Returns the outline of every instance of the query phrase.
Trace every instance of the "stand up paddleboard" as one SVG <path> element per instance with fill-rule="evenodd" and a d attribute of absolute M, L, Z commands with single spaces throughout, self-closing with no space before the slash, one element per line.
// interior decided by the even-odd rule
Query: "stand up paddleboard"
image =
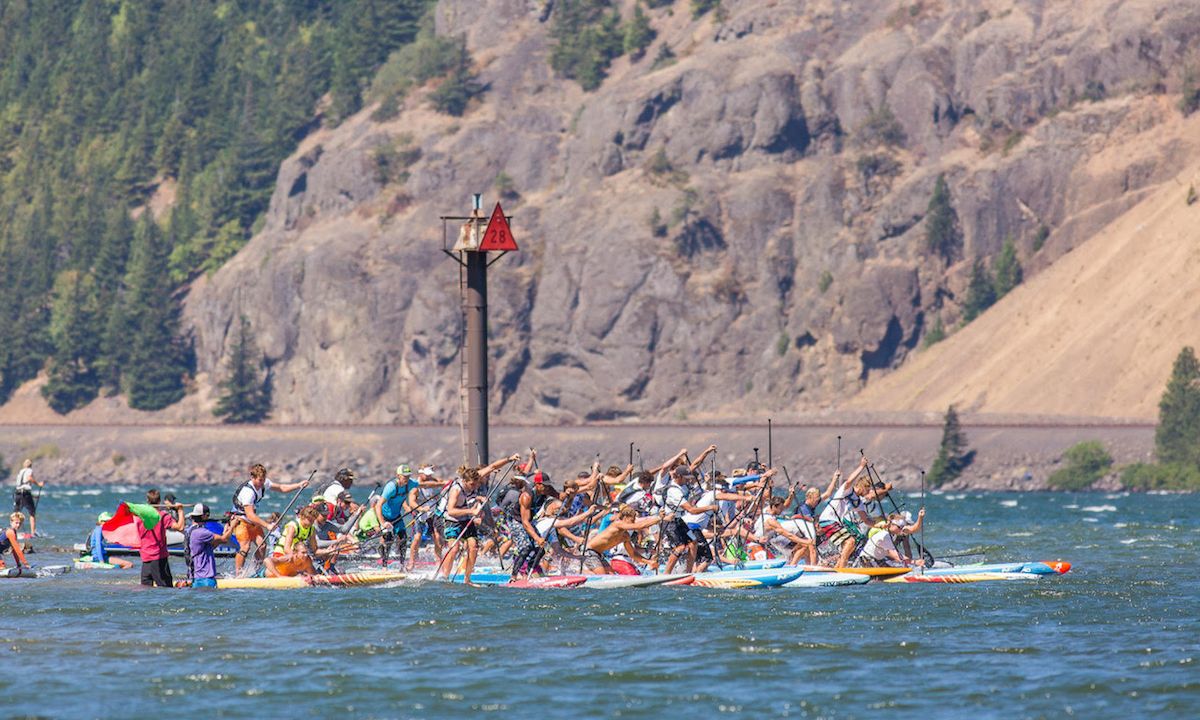
<path fill-rule="evenodd" d="M 402 580 L 408 576 L 404 573 L 394 572 L 379 572 L 375 573 L 349 573 L 337 575 L 322 575 L 267 578 L 217 578 L 217 589 L 292 589 L 308 587 L 357 587 L 381 585 Z"/>

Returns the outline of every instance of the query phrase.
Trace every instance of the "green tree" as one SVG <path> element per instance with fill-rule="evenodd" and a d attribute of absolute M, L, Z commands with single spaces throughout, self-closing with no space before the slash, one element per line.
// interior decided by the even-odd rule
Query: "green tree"
<path fill-rule="evenodd" d="M 1183 348 L 1175 360 L 1171 375 L 1159 404 L 1159 421 L 1155 437 L 1157 457 L 1160 463 L 1200 466 L 1200 364 L 1191 346 Z"/>
<path fill-rule="evenodd" d="M 940 487 L 958 478 L 961 474 L 973 461 L 975 452 L 969 449 L 966 436 L 961 426 L 955 409 L 952 404 L 946 412 L 943 429 L 943 434 L 938 453 L 928 475 L 928 480 L 934 488 Z"/>
<path fill-rule="evenodd" d="M 646 50 L 656 37 L 656 32 L 652 27 L 648 18 L 640 2 L 634 5 L 633 15 L 624 27 L 623 44 L 624 51 L 635 62 L 641 59 L 644 55 Z"/>
<path fill-rule="evenodd" d="M 127 280 L 128 294 L 124 309 L 128 329 L 132 330 L 125 363 L 121 370 L 122 387 L 126 390 L 129 406 L 141 410 L 160 410 L 180 400 L 184 394 L 184 382 L 189 373 L 189 360 L 187 348 L 178 338 L 179 304 L 169 280 L 167 271 L 169 248 L 153 219 L 146 213 L 138 227 Z"/>
<path fill-rule="evenodd" d="M 964 306 L 964 320 L 969 323 L 976 318 L 994 304 L 997 299 L 996 293 L 995 280 L 982 260 L 977 259 L 973 265 Z"/>
<path fill-rule="evenodd" d="M 944 174 L 938 176 L 926 213 L 926 247 L 928 251 L 939 256 L 948 264 L 954 261 L 961 251 L 962 237 L 958 225 L 958 217 L 953 207 Z"/>
<path fill-rule="evenodd" d="M 465 46 L 465 40 L 460 40 L 456 59 L 453 68 L 431 94 L 430 99 L 434 107 L 440 112 L 454 116 L 461 116 L 465 111 L 471 99 L 480 94 L 484 87 L 477 81 L 471 67 L 470 56 Z"/>
<path fill-rule="evenodd" d="M 709 12 L 720 7 L 720 0 L 691 0 L 691 9 L 693 18 L 697 19 Z"/>
<path fill-rule="evenodd" d="M 922 341 L 922 346 L 927 348 L 945 339 L 947 335 L 940 313 L 936 318 L 934 324 L 926 334 Z"/>
<path fill-rule="evenodd" d="M 1067 465 L 1055 471 L 1048 479 L 1049 487 L 1062 490 L 1082 490 L 1088 488 L 1101 478 L 1112 466 L 1113 460 L 1102 443 L 1095 441 L 1085 441 L 1072 446 L 1064 454 Z"/>
<path fill-rule="evenodd" d="M 242 315 L 228 361 L 226 377 L 220 384 L 222 392 L 213 414 L 228 423 L 260 423 L 269 416 L 271 402 L 269 381 L 260 376 L 259 369 L 262 363 L 262 357 L 256 346 L 248 318 Z"/>
<path fill-rule="evenodd" d="M 620 29 L 620 14 L 615 10 L 609 11 L 609 0 L 560 0 L 556 5 L 550 34 L 553 41 L 549 57 L 550 65 L 560 76 L 577 81 L 584 90 L 590 91 L 598 88 L 606 75 L 611 61 L 623 52 L 623 36 Z"/>
<path fill-rule="evenodd" d="M 1010 236 L 1004 244 L 994 263 L 995 287 L 995 292 L 997 299 L 1004 296 L 1023 281 L 1023 270 L 1017 256 L 1015 244 Z"/>
<path fill-rule="evenodd" d="M 98 396 L 100 379 L 95 367 L 100 351 L 101 332 L 97 325 L 98 309 L 94 304 L 96 296 L 93 278 L 75 271 L 66 271 L 56 280 L 50 325 L 50 335 L 54 353 L 50 365 L 48 381 L 41 391 L 52 409 L 62 415 L 86 404 Z"/>

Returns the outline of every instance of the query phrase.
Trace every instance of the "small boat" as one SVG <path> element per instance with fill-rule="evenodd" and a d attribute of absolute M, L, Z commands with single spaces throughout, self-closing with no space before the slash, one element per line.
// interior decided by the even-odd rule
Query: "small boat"
<path fill-rule="evenodd" d="M 784 585 L 784 587 L 826 587 L 865 584 L 871 580 L 871 576 L 854 573 L 828 572 L 812 572 L 806 571 L 802 576 Z"/>
<path fill-rule="evenodd" d="M 217 589 L 292 589 L 308 587 L 358 587 L 380 585 L 403 580 L 408 576 L 404 573 L 394 572 L 363 572 L 328 575 L 320 575 L 267 578 L 217 578 Z"/>

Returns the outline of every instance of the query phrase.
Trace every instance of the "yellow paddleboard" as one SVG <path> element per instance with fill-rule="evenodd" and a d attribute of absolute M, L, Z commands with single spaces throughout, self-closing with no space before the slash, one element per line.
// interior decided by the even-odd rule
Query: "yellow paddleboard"
<path fill-rule="evenodd" d="M 291 589 L 309 587 L 345 587 L 378 585 L 403 580 L 407 575 L 397 572 L 375 572 L 373 573 L 350 573 L 338 575 L 301 576 L 269 578 L 226 578 L 217 580 L 217 589 Z"/>
<path fill-rule="evenodd" d="M 745 578 L 729 578 L 725 579 L 717 578 L 704 578 L 702 574 L 697 574 L 694 581 L 690 585 L 710 588 L 733 589 L 741 589 L 761 586 L 759 585 L 763 584 L 756 580 Z"/>

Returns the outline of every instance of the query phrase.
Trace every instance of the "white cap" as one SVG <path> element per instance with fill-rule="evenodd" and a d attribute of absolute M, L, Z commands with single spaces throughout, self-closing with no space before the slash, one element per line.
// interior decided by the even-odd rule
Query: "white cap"
<path fill-rule="evenodd" d="M 429 476 L 433 476 L 435 472 L 435 467 L 431 465 L 427 465 L 422 467 L 418 469 L 418 474 L 423 475 Z"/>
<path fill-rule="evenodd" d="M 189 517 L 203 517 L 209 513 L 209 508 L 205 505 L 201 503 L 196 503 L 189 515 Z"/>

